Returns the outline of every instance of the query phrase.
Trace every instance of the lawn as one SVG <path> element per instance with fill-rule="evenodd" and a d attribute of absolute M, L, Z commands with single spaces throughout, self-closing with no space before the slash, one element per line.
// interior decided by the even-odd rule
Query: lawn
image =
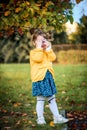
<path fill-rule="evenodd" d="M 32 92 L 30 74 L 30 65 L 28 64 L 1 64 L 0 67 L 0 126 L 1 130 L 42 130 L 62 130 L 63 127 L 66 127 L 66 124 L 63 125 L 59 124 L 54 126 L 51 121 L 52 121 L 52 115 L 49 109 L 47 101 L 45 104 L 45 113 L 44 113 L 46 120 L 47 124 L 44 126 L 40 126 L 36 124 L 36 113 L 35 109 L 36 99 L 35 97 L 32 97 Z M 87 109 L 87 65 L 61 65 L 55 64 L 53 65 L 55 72 L 55 81 L 58 92 L 56 95 L 56 98 L 57 102 L 60 112 L 62 111 L 60 110 L 73 111 L 83 111 Z"/>

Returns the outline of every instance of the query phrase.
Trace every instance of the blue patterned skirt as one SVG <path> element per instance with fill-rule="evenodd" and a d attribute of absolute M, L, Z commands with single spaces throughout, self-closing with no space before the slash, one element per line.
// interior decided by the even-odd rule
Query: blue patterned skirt
<path fill-rule="evenodd" d="M 48 71 L 47 71 L 44 79 L 40 81 L 34 82 L 32 84 L 32 94 L 33 96 L 37 96 L 41 95 L 45 97 L 51 96 L 55 94 L 56 93 L 57 93 L 56 87 L 54 81 L 52 74 Z"/>

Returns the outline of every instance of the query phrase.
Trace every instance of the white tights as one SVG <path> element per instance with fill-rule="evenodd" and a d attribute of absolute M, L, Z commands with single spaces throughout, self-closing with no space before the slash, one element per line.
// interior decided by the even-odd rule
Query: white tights
<path fill-rule="evenodd" d="M 58 116 L 59 114 L 59 113 L 56 101 L 55 100 L 55 95 L 54 95 L 50 97 L 45 98 L 47 97 L 39 96 L 37 96 L 37 99 L 36 110 L 38 118 L 45 117 L 43 116 L 44 110 L 44 103 L 46 99 L 47 99 L 47 100 L 49 103 L 49 107 L 53 115 L 54 116 Z"/>

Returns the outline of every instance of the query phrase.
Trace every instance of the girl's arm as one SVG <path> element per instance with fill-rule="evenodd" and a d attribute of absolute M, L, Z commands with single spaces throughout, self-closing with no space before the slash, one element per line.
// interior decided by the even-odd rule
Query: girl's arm
<path fill-rule="evenodd" d="M 50 60 L 51 61 L 55 61 L 56 60 L 56 56 L 52 49 L 46 51 L 49 61 Z"/>
<path fill-rule="evenodd" d="M 48 56 L 48 58 L 50 61 L 54 61 L 56 59 L 56 55 L 55 54 L 51 48 L 51 44 L 52 43 L 48 42 L 48 47 L 46 48 L 46 52 Z"/>
<path fill-rule="evenodd" d="M 43 58 L 43 49 L 39 48 L 35 49 L 30 52 L 30 59 L 34 61 L 35 62 L 39 62 L 37 63 L 42 62 Z"/>

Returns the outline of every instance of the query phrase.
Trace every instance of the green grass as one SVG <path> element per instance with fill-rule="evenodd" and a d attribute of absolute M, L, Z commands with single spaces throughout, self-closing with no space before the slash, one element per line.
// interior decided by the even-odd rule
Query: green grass
<path fill-rule="evenodd" d="M 53 126 L 55 127 L 50 126 L 50 122 L 52 121 L 52 115 L 48 107 L 48 103 L 46 101 L 45 106 L 45 113 L 44 113 L 47 123 L 45 126 L 38 126 L 36 123 L 36 111 L 35 113 L 36 98 L 34 97 L 32 97 L 32 91 L 30 75 L 30 65 L 28 64 L 1 64 L 0 67 L 0 126 L 2 129 L 2 130 L 6 129 L 5 127 L 9 128 L 9 130 L 42 130 L 40 129 L 45 130 L 60 130 L 66 125 L 60 125 L 60 124 Z M 87 65 L 60 65 L 57 64 L 53 65 L 55 72 L 55 82 L 57 87 L 58 93 L 56 94 L 56 98 L 59 109 L 60 110 L 84 110 L 86 109 L 87 101 L 87 95 L 86 97 L 87 91 Z"/>

